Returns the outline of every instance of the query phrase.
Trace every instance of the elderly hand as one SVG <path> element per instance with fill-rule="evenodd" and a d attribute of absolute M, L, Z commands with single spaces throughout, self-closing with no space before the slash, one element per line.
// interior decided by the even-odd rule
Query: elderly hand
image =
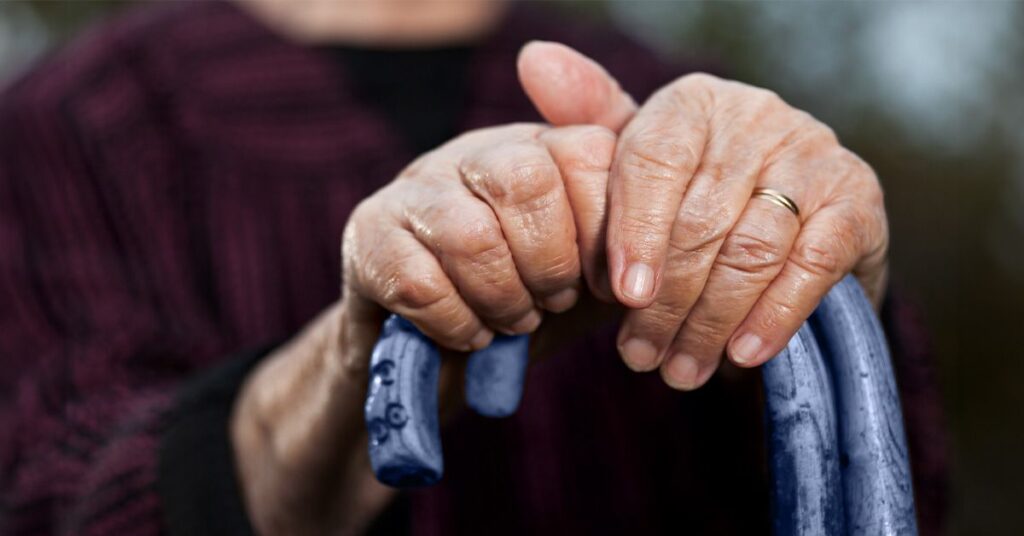
<path fill-rule="evenodd" d="M 260 534 L 306 534 L 358 532 L 387 502 L 393 493 L 375 481 L 370 471 L 361 409 L 366 390 L 368 360 L 386 310 L 400 313 L 447 350 L 466 351 L 487 347 L 495 333 L 531 333 L 541 324 L 542 311 L 561 312 L 573 307 L 579 297 L 581 273 L 594 282 L 602 229 L 607 176 L 616 140 L 610 130 L 597 126 L 554 128 L 530 123 L 472 131 L 415 160 L 391 183 L 361 203 L 349 218 L 342 242 L 344 291 L 341 302 L 320 316 L 306 331 L 268 358 L 250 378 L 237 402 L 232 420 L 232 438 L 248 511 Z M 444 359 L 440 384 L 442 401 L 457 399 L 462 387 L 457 374 L 459 360 Z"/>
<path fill-rule="evenodd" d="M 412 163 L 397 179 L 357 207 L 347 226 L 343 242 L 345 297 L 351 311 L 363 311 L 369 301 L 404 316 L 442 346 L 463 352 L 488 346 L 495 330 L 506 334 L 530 333 L 540 325 L 542 311 L 563 312 L 578 301 L 580 273 L 594 281 L 608 170 L 616 138 L 608 129 L 592 125 L 551 129 L 541 125 L 521 124 L 480 130 L 459 137 Z M 353 332 L 372 332 L 353 323 Z"/>
<path fill-rule="evenodd" d="M 535 42 L 525 46 L 520 56 L 520 76 L 525 89 L 543 115 L 554 124 L 594 123 L 621 131 L 611 169 L 608 195 L 607 252 L 611 287 L 618 301 L 630 308 L 619 332 L 619 350 L 628 366 L 639 372 L 659 368 L 667 384 L 684 390 L 701 386 L 716 369 L 725 350 L 736 365 L 748 367 L 761 364 L 779 352 L 825 295 L 846 273 L 853 271 L 877 305 L 886 280 L 887 225 L 881 188 L 872 168 L 840 144 L 831 129 L 807 114 L 788 105 L 770 91 L 704 74 L 691 74 L 678 79 L 658 91 L 640 108 L 599 65 L 560 44 Z M 769 188 L 785 195 L 799 207 L 799 215 L 773 200 L 753 195 L 755 188 Z"/>
<path fill-rule="evenodd" d="M 412 162 L 393 182 L 357 206 L 343 236 L 344 297 L 293 340 L 264 361 L 243 387 L 232 416 L 231 435 L 246 504 L 259 533 L 357 533 L 394 494 L 376 481 L 369 469 L 361 412 L 369 354 L 386 311 L 401 313 L 447 350 L 468 351 L 488 345 L 494 333 L 526 333 L 538 329 L 544 312 L 579 311 L 581 273 L 594 295 L 629 306 L 618 341 L 625 362 L 638 371 L 660 367 L 668 385 L 695 389 L 713 373 L 725 348 L 735 363 L 753 367 L 779 351 L 831 286 L 852 269 L 877 301 L 885 282 L 886 223 L 879 185 L 869 167 L 839 144 L 830 130 L 769 92 L 705 75 L 687 75 L 659 91 L 640 109 L 598 65 L 561 45 L 536 43 L 524 48 L 519 65 L 524 88 L 554 128 L 527 123 L 469 132 Z M 751 196 L 757 186 L 783 192 L 800 207 L 799 216 L 768 200 Z M 442 372 L 442 397 L 462 387 Z"/>

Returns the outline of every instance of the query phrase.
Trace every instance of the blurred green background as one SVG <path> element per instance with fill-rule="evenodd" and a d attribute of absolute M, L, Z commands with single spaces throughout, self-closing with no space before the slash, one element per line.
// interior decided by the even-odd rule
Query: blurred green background
<path fill-rule="evenodd" d="M 772 89 L 833 127 L 848 146 L 876 167 L 886 190 L 891 224 L 893 281 L 922 306 L 938 353 L 942 389 L 953 442 L 953 496 L 949 515 L 953 534 L 1024 534 L 1024 390 L 1020 386 L 1024 370 L 1024 275 L 1024 59 L 1024 2 L 666 2 L 619 0 L 551 4 L 551 8 L 575 16 L 603 19 L 624 29 L 668 57 L 721 64 L 733 78 Z M 1 1 L 0 6 L 0 85 L 30 65 L 33 60 L 90 24 L 128 5 L 124 2 Z"/>

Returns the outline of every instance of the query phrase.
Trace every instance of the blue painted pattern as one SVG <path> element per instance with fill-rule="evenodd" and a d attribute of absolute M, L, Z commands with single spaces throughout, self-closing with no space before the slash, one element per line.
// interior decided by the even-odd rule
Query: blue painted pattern
<path fill-rule="evenodd" d="M 437 398 L 440 358 L 437 347 L 408 321 L 397 316 L 391 316 L 385 323 L 380 337 L 371 356 L 369 388 L 364 410 L 369 436 L 369 450 L 372 467 L 380 482 L 397 487 L 430 485 L 438 481 L 443 473 L 443 459 L 439 434 Z"/>

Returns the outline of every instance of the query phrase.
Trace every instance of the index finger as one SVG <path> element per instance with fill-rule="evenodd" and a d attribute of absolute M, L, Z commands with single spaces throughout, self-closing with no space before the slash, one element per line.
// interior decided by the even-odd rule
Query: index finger
<path fill-rule="evenodd" d="M 636 308 L 649 306 L 657 293 L 669 242 L 669 237 L 687 187 L 699 166 L 709 133 L 707 112 L 707 92 L 699 88 L 702 77 L 690 75 L 658 91 L 642 107 L 621 134 L 609 180 L 608 260 L 613 292 L 622 304 Z"/>

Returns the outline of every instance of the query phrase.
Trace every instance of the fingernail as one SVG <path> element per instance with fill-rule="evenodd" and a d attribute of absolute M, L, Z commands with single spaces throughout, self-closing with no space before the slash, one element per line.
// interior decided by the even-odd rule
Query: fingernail
<path fill-rule="evenodd" d="M 511 326 L 512 334 L 519 334 L 530 333 L 538 328 L 542 320 L 542 315 L 536 310 L 532 310 Z"/>
<path fill-rule="evenodd" d="M 736 339 L 731 348 L 730 355 L 733 361 L 739 364 L 744 364 L 749 363 L 755 360 L 762 349 L 763 343 L 762 339 L 758 336 L 752 333 L 747 333 Z"/>
<path fill-rule="evenodd" d="M 488 330 L 481 330 L 471 339 L 470 346 L 473 351 L 485 348 L 490 344 L 493 338 L 493 333 Z"/>
<path fill-rule="evenodd" d="M 575 288 L 568 288 L 560 291 L 555 294 L 543 299 L 541 304 L 548 310 L 557 313 L 563 312 L 571 308 L 577 301 L 579 294 Z"/>
<path fill-rule="evenodd" d="M 683 354 L 676 354 L 666 363 L 663 376 L 667 384 L 674 389 L 685 390 L 691 390 L 696 388 L 697 378 L 699 370 L 699 364 L 696 359 L 691 356 Z"/>
<path fill-rule="evenodd" d="M 657 364 L 658 352 L 653 344 L 643 339 L 635 338 L 630 338 L 621 347 L 621 353 L 624 360 L 631 369 L 639 372 L 648 371 L 654 368 Z"/>
<path fill-rule="evenodd" d="M 626 270 L 623 277 L 623 285 L 622 289 L 624 294 L 631 299 L 639 301 L 645 301 L 650 298 L 653 293 L 654 281 L 654 273 L 651 267 L 642 263 L 632 263 Z"/>

